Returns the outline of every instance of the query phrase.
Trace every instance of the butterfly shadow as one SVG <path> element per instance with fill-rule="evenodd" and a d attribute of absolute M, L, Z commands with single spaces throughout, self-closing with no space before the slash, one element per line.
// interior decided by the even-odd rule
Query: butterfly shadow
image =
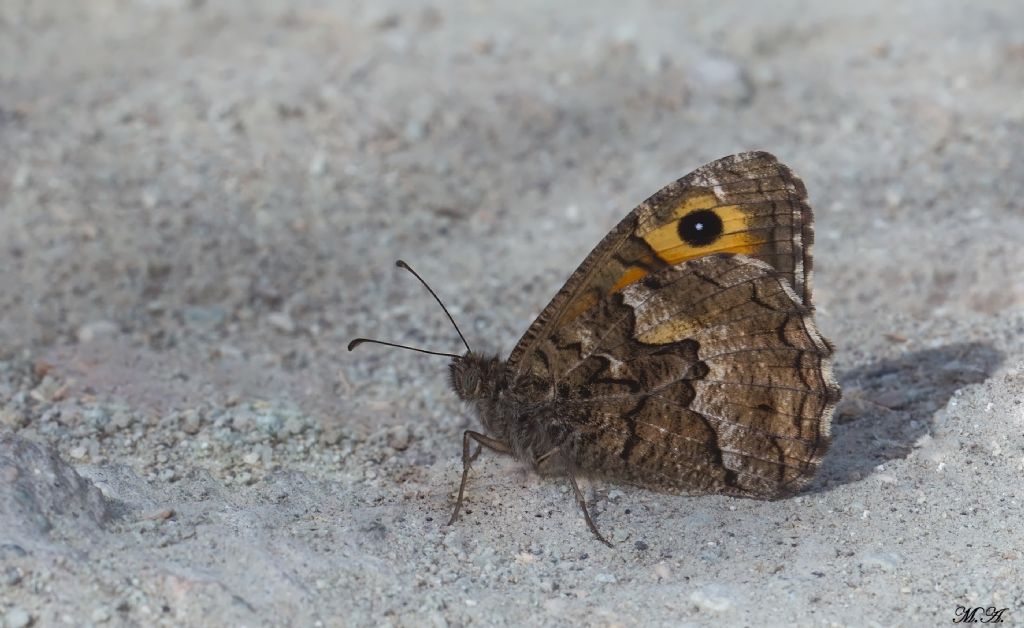
<path fill-rule="evenodd" d="M 851 369 L 838 375 L 845 396 L 835 413 L 832 430 L 833 442 L 818 481 L 812 485 L 811 492 L 820 492 L 836 486 L 858 481 L 867 476 L 880 464 L 907 457 L 920 437 L 931 431 L 934 413 L 945 405 L 957 389 L 986 380 L 1004 360 L 1004 354 L 991 346 L 980 343 L 958 343 L 936 348 L 912 352 L 895 359 L 886 360 Z"/>

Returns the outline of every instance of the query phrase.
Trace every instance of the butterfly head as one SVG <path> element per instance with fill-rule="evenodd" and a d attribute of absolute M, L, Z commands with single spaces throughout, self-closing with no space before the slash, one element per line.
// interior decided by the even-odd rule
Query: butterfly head
<path fill-rule="evenodd" d="M 453 389 L 460 398 L 465 401 L 472 401 L 491 396 L 500 386 L 504 379 L 504 364 L 499 358 L 484 356 L 468 351 L 465 355 L 453 358 L 450 364 L 450 382 Z"/>

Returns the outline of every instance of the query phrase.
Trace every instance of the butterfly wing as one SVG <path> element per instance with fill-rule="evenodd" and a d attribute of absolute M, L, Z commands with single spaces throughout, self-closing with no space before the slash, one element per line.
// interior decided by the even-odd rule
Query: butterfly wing
<path fill-rule="evenodd" d="M 797 490 L 811 478 L 828 446 L 831 415 L 840 394 L 830 368 L 831 348 L 816 329 L 810 312 L 782 274 L 764 262 L 742 255 L 718 254 L 687 261 L 651 274 L 613 294 L 540 341 L 531 355 L 532 376 L 554 399 L 550 430 L 578 469 L 658 489 L 699 493 L 718 492 L 760 497 L 776 497 Z"/>
<path fill-rule="evenodd" d="M 627 215 L 587 257 L 514 348 L 507 363 L 515 373 L 529 372 L 526 358 L 537 343 L 607 297 L 646 276 L 682 261 L 716 253 L 741 253 L 770 264 L 789 282 L 801 303 L 811 304 L 811 271 L 812 213 L 806 201 L 806 190 L 800 179 L 766 152 L 746 152 L 724 158 L 704 166 L 657 192 Z"/>

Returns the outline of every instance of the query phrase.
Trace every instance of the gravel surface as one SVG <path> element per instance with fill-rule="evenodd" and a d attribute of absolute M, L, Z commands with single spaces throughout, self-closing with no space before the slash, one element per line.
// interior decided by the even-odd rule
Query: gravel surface
<path fill-rule="evenodd" d="M 486 625 L 934 625 L 952 622 L 958 606 L 1006 608 L 1003 623 L 1024 624 L 1024 246 L 1024 4 L 1007 2 L 606 2 L 348 2 L 249 0 L 3 0 L 0 20 L 0 625 L 167 625 L 439 626 Z M 427 294 L 392 262 L 406 258 L 440 292 L 475 348 L 507 352 L 589 249 L 634 205 L 664 184 L 717 157 L 752 148 L 772 151 L 805 179 L 817 215 L 816 295 L 821 329 L 837 344 L 836 370 L 845 394 L 834 425 L 835 442 L 819 477 L 803 495 L 775 502 L 667 495 L 595 481 L 583 487 L 611 549 L 591 537 L 564 482 L 534 478 L 512 460 L 487 454 L 475 465 L 461 521 L 445 528 L 460 474 L 461 430 L 476 425 L 447 388 L 445 359 L 369 347 L 348 354 L 344 345 L 357 334 L 455 351 L 459 340 Z"/>

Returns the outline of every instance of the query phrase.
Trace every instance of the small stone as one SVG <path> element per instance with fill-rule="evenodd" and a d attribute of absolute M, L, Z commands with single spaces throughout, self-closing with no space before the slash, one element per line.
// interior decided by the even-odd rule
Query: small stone
<path fill-rule="evenodd" d="M 159 479 L 164 482 L 171 482 L 175 480 L 177 476 L 175 470 L 171 468 L 164 468 L 158 475 Z"/>
<path fill-rule="evenodd" d="M 132 426 L 133 422 L 133 416 L 127 409 L 118 409 L 113 413 L 107 426 L 104 431 L 107 433 L 114 433 L 121 430 L 124 430 Z"/>
<path fill-rule="evenodd" d="M 189 409 L 180 414 L 181 428 L 184 432 L 190 435 L 195 435 L 200 431 L 201 425 L 201 418 L 199 412 L 193 409 Z"/>
<path fill-rule="evenodd" d="M 295 330 L 295 324 L 289 315 L 283 312 L 275 312 L 267 316 L 267 322 L 273 327 L 279 331 L 286 334 L 292 334 Z"/>
<path fill-rule="evenodd" d="M 898 554 L 891 552 L 874 552 L 863 555 L 860 562 L 863 568 L 877 567 L 884 571 L 892 571 L 898 567 L 902 561 L 902 557 Z"/>
<path fill-rule="evenodd" d="M 732 606 L 734 601 L 730 591 L 722 585 L 713 584 L 704 587 L 691 593 L 689 597 L 690 601 L 702 610 L 716 612 L 720 613 L 729 610 Z"/>
<path fill-rule="evenodd" d="M 81 460 L 85 458 L 87 454 L 87 449 L 83 446 L 79 445 L 71 448 L 69 452 L 70 457 L 77 460 Z"/>
<path fill-rule="evenodd" d="M 661 580 L 668 580 L 671 576 L 671 569 L 665 562 L 661 562 L 656 564 L 653 569 L 655 576 Z"/>
<path fill-rule="evenodd" d="M 284 423 L 283 429 L 286 434 L 291 435 L 296 435 L 301 433 L 306 429 L 306 425 L 299 416 L 290 416 Z"/>
<path fill-rule="evenodd" d="M 92 621 L 96 623 L 106 623 L 110 618 L 110 614 L 107 608 L 99 607 L 94 609 L 91 615 Z"/>
<path fill-rule="evenodd" d="M 28 422 L 27 418 L 22 411 L 11 407 L 0 409 L 0 426 L 3 426 L 14 429 L 24 427 Z"/>
<path fill-rule="evenodd" d="M 595 576 L 595 581 L 599 583 L 610 584 L 616 584 L 618 581 L 616 576 L 612 574 L 606 573 L 602 573 Z"/>
<path fill-rule="evenodd" d="M 78 341 L 82 343 L 87 343 L 102 338 L 112 337 L 119 333 L 119 328 L 114 322 L 103 320 L 99 320 L 84 325 L 79 328 L 76 334 Z"/>
<path fill-rule="evenodd" d="M 250 452 L 243 457 L 243 462 L 249 465 L 256 465 L 260 459 L 260 455 L 256 452 Z"/>
<path fill-rule="evenodd" d="M 316 151 L 310 161 L 308 168 L 309 174 L 312 176 L 318 176 L 324 174 L 327 168 L 327 153 L 321 149 Z"/>
<path fill-rule="evenodd" d="M 420 121 L 416 120 L 408 120 L 405 125 L 403 131 L 403 138 L 409 143 L 415 143 L 423 139 L 426 133 L 426 125 Z"/>
<path fill-rule="evenodd" d="M 284 425 L 284 421 L 278 414 L 266 409 L 254 407 L 254 410 L 258 410 L 255 416 L 255 423 L 259 430 L 265 434 L 272 437 L 277 437 L 282 430 Z M 245 419 L 245 415 L 240 415 L 234 419 L 234 428 L 245 432 L 248 428 Z"/>
<path fill-rule="evenodd" d="M 388 445 L 394 449 L 401 451 L 407 449 L 410 443 L 411 436 L 407 425 L 399 425 L 390 430 L 388 437 Z"/>
<path fill-rule="evenodd" d="M 182 311 L 182 316 L 186 325 L 193 327 L 215 327 L 221 324 L 227 316 L 227 312 L 223 308 L 216 306 L 193 306 L 186 306 Z"/>
<path fill-rule="evenodd" d="M 159 521 L 170 519 L 175 514 L 173 509 L 159 509 L 161 510 L 152 511 L 142 515 L 142 519 L 146 520 Z"/>
<path fill-rule="evenodd" d="M 52 374 L 47 374 L 38 385 L 29 392 L 29 396 L 36 401 L 43 403 L 50 403 L 62 400 L 66 395 L 68 387 Z"/>
<path fill-rule="evenodd" d="M 5 628 L 24 628 L 30 625 L 32 621 L 31 615 L 26 611 L 18 607 L 13 607 L 4 615 L 4 624 Z"/>
<path fill-rule="evenodd" d="M 23 573 L 18 567 L 10 567 L 4 571 L 2 578 L 0 580 L 5 586 L 10 586 L 12 587 L 17 585 L 23 580 Z"/>
<path fill-rule="evenodd" d="M 522 565 L 526 565 L 535 563 L 537 559 L 536 556 L 528 552 L 521 552 L 515 556 L 515 563 Z"/>

